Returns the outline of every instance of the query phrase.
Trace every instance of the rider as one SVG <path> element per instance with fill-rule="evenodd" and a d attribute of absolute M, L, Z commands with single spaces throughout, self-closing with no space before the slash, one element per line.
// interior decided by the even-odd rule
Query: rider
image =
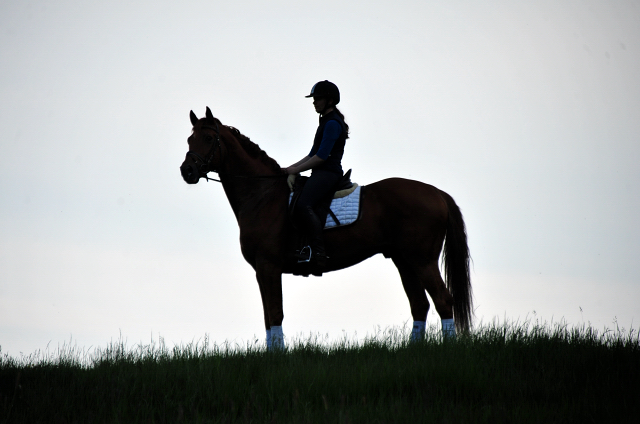
<path fill-rule="evenodd" d="M 341 162 L 349 129 L 342 113 L 335 107 L 340 101 L 340 94 L 337 86 L 326 80 L 315 84 L 307 98 L 313 97 L 313 102 L 316 112 L 320 114 L 318 128 L 315 135 L 313 146 L 309 154 L 299 161 L 282 170 L 288 174 L 298 174 L 307 170 L 312 169 L 311 176 L 305 185 L 295 207 L 294 218 L 304 233 L 310 238 L 311 257 L 307 258 L 320 269 L 324 267 L 327 259 L 322 234 L 324 221 L 317 216 L 313 208 L 323 199 L 327 198 L 343 176 Z"/>

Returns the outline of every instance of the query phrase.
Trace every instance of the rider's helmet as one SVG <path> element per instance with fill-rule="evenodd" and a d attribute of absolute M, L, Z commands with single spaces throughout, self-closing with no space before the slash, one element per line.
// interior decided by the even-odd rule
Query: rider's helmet
<path fill-rule="evenodd" d="M 330 98 L 334 100 L 334 105 L 337 105 L 340 101 L 340 93 L 338 87 L 333 83 L 327 80 L 325 80 L 317 83 L 312 87 L 311 92 L 307 97 L 319 97 Z"/>

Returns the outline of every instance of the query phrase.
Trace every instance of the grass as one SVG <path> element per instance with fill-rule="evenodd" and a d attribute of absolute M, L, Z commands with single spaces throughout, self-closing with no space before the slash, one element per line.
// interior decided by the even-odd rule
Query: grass
<path fill-rule="evenodd" d="M 162 342 L 130 349 L 120 342 L 89 353 L 65 346 L 54 355 L 36 354 L 18 359 L 0 355 L 0 423 L 42 422 L 149 423 L 181 422 L 224 423 L 230 422 L 263 423 L 521 422 L 626 422 L 636 419 L 635 405 L 640 396 L 640 339 L 636 330 L 597 331 L 587 326 L 570 328 L 565 324 L 542 324 L 527 321 L 520 323 L 482 325 L 451 342 L 441 340 L 438 329 L 430 328 L 423 343 L 408 344 L 405 331 L 390 330 L 362 342 L 345 340 L 330 345 L 315 337 L 291 341 L 286 352 L 269 353 L 255 344 L 244 347 L 210 344 L 208 340 L 168 349 Z"/>

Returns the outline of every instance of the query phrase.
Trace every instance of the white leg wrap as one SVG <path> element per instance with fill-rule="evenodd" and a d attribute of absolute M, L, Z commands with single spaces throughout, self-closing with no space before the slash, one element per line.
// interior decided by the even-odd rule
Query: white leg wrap
<path fill-rule="evenodd" d="M 443 339 L 455 339 L 456 333 L 454 321 L 454 319 L 442 319 L 442 329 Z"/>
<path fill-rule="evenodd" d="M 281 326 L 271 326 L 270 332 L 271 334 L 271 349 L 276 350 L 284 350 L 284 338 L 282 328 Z"/>
<path fill-rule="evenodd" d="M 272 330 L 268 329 L 266 331 L 266 337 L 267 349 L 270 350 L 271 350 L 272 346 L 271 331 Z"/>
<path fill-rule="evenodd" d="M 414 321 L 410 341 L 413 342 L 419 341 L 424 339 L 425 333 L 426 322 L 424 321 Z"/>

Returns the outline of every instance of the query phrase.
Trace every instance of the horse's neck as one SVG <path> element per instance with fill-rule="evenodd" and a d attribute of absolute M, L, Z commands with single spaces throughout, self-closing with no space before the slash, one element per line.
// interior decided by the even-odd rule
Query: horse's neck
<path fill-rule="evenodd" d="M 223 188 L 230 204 L 240 224 L 241 217 L 248 219 L 254 219 L 263 214 L 265 210 L 271 210 L 281 205 L 284 212 L 286 209 L 286 196 L 287 194 L 286 185 L 282 186 L 283 180 L 269 179 L 255 179 L 223 178 Z"/>
<path fill-rule="evenodd" d="M 280 197 L 286 198 L 286 186 L 284 178 L 269 178 L 278 175 L 267 161 L 269 157 L 254 157 L 247 152 L 240 143 L 235 140 L 225 146 L 226 150 L 220 175 L 225 192 L 236 216 L 240 221 L 240 215 L 256 215 L 261 213 L 261 209 L 275 201 L 280 203 Z M 282 203 L 286 206 L 286 200 Z"/>
<path fill-rule="evenodd" d="M 225 152 L 222 169 L 223 173 L 230 175 L 250 177 L 261 176 L 277 175 L 269 161 L 273 160 L 266 155 L 255 157 L 245 150 L 243 143 L 235 139 L 225 144 Z M 258 148 L 259 147 L 248 140 L 244 144 L 253 144 L 253 147 Z"/>

